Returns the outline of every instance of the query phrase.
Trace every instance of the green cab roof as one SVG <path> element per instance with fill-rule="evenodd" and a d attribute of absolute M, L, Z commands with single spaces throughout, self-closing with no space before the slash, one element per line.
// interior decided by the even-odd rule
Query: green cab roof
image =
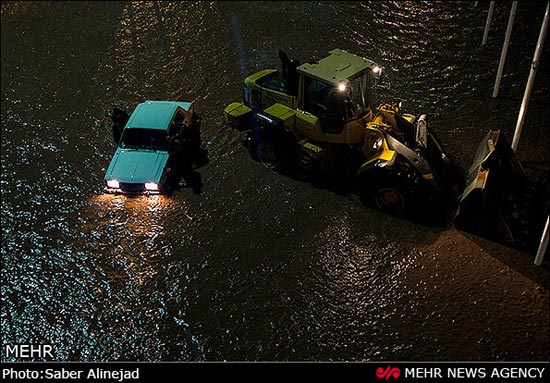
<path fill-rule="evenodd" d="M 130 117 L 126 125 L 126 128 L 145 128 L 152 129 L 167 130 L 170 122 L 175 113 L 176 109 L 180 107 L 186 111 L 190 109 L 191 103 L 189 102 L 167 101 L 147 101 L 137 105 Z"/>
<path fill-rule="evenodd" d="M 299 72 L 332 85 L 337 85 L 342 82 L 350 81 L 375 67 L 376 63 L 368 59 L 352 54 L 340 49 L 334 49 L 329 52 L 329 56 L 322 59 L 315 63 L 304 63 L 297 68 Z"/>

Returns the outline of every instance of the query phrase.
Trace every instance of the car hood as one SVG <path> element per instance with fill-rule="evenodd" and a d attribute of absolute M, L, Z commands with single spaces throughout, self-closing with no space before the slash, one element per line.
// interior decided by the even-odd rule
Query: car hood
<path fill-rule="evenodd" d="M 118 147 L 110 163 L 105 176 L 105 180 L 115 179 L 124 183 L 139 183 L 152 182 L 159 183 L 169 157 L 168 152 L 147 150 L 125 149 Z"/>

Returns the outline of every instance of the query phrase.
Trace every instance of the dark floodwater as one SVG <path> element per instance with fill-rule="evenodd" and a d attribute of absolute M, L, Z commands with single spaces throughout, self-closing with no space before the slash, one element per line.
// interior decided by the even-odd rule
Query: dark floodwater
<path fill-rule="evenodd" d="M 2 213 L 1 324 L 2 343 L 53 343 L 57 360 L 528 360 L 548 360 L 548 268 L 533 270 L 532 256 L 457 231 L 432 229 L 380 214 L 360 204 L 358 197 L 341 195 L 281 176 L 252 161 L 240 145 L 241 134 L 225 127 L 222 112 L 227 103 L 241 99 L 242 77 L 264 67 L 278 66 L 278 48 L 303 61 L 309 55 L 322 56 L 337 47 L 372 58 L 386 66 L 391 88 L 377 92 L 380 99 L 402 99 L 406 113 L 427 113 L 431 125 L 464 167 L 471 161 L 478 141 L 492 128 L 502 128 L 511 139 L 546 3 L 520 2 L 499 99 L 490 98 L 511 2 L 497 3 L 488 45 L 481 47 L 487 4 L 474 8 L 474 2 L 385 2 L 225 2 L 135 2 L 40 2 L 2 3 L 1 24 Z M 132 111 L 137 102 L 174 99 L 197 100 L 211 162 L 200 170 L 204 184 L 202 195 L 183 188 L 170 197 L 131 198 L 102 195 L 102 178 L 114 150 L 107 111 L 114 105 Z M 519 148 L 520 159 L 538 165 L 549 163 L 548 106 L 550 41 L 546 41 Z"/>

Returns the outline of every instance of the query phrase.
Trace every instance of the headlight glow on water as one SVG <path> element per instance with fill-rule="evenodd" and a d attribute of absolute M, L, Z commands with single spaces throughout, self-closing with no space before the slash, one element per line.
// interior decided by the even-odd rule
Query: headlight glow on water
<path fill-rule="evenodd" d="M 149 183 L 145 183 L 145 189 L 147 190 L 154 191 L 158 191 L 159 189 L 159 185 L 157 183 L 151 182 L 147 182 Z"/>
<path fill-rule="evenodd" d="M 113 188 L 118 189 L 119 187 L 119 182 L 117 180 L 113 179 L 107 181 L 107 185 L 109 188 Z"/>

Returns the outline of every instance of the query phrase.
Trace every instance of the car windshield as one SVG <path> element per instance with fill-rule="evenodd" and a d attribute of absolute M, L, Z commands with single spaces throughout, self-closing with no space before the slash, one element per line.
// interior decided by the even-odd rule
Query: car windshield
<path fill-rule="evenodd" d="M 121 142 L 121 147 L 126 148 L 139 148 L 144 149 L 167 150 L 168 143 L 167 140 L 167 132 L 163 130 L 140 128 L 128 128 L 124 130 Z"/>

